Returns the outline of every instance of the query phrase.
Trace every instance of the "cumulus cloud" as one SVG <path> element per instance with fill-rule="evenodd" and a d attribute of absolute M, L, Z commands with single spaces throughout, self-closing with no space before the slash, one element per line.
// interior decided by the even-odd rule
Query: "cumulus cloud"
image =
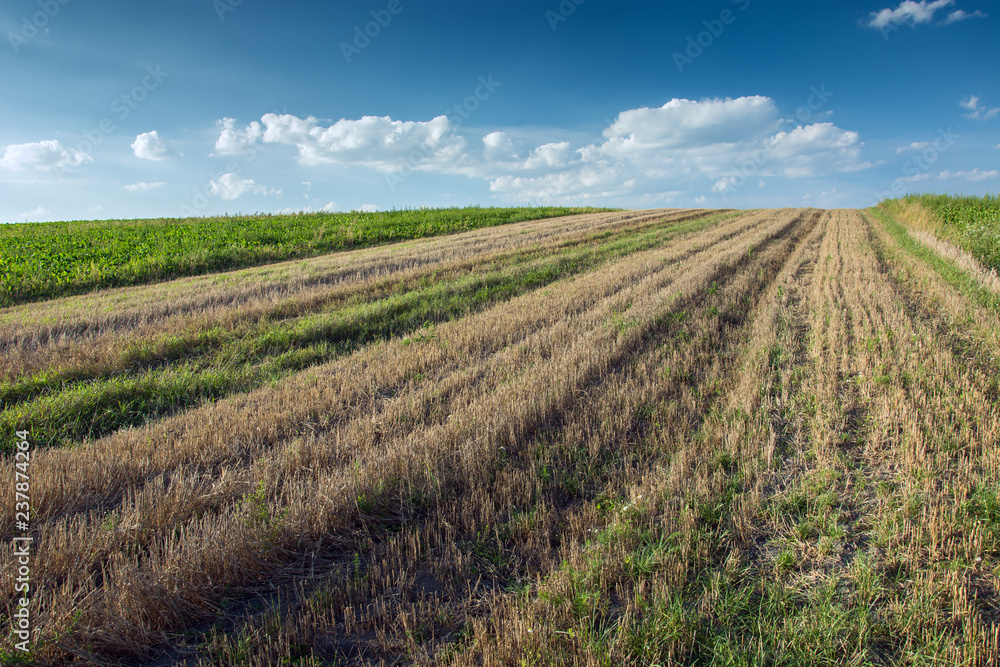
<path fill-rule="evenodd" d="M 225 200 L 230 200 L 235 199 L 246 193 L 259 194 L 275 194 L 280 195 L 282 191 L 273 189 L 269 190 L 264 186 L 256 184 L 253 179 L 243 179 L 234 173 L 227 173 L 220 176 L 218 180 L 212 179 L 209 184 L 209 192 L 213 195 Z"/>
<path fill-rule="evenodd" d="M 666 201 L 662 183 L 693 184 L 708 177 L 715 193 L 729 192 L 745 183 L 750 176 L 780 175 L 793 178 L 864 169 L 873 165 L 860 159 L 863 145 L 858 134 L 825 122 L 785 129 L 789 123 L 782 119 L 773 100 L 759 95 L 734 99 L 672 100 L 658 108 L 643 108 L 624 111 L 603 131 L 604 141 L 574 149 L 565 143 L 540 145 L 522 162 L 504 164 L 508 171 L 548 171 L 541 175 L 507 173 L 491 177 L 491 191 L 514 198 L 546 201 L 611 197 L 653 193 Z M 484 137 L 485 155 L 509 144 L 501 132 Z"/>
<path fill-rule="evenodd" d="M 321 207 L 320 211 L 325 212 L 337 212 L 339 209 L 339 205 L 335 202 L 332 201 Z"/>
<path fill-rule="evenodd" d="M 590 143 L 563 140 L 540 142 L 517 136 L 517 130 L 494 131 L 467 142 L 445 115 L 426 121 L 404 121 L 372 116 L 326 124 L 313 117 L 269 114 L 239 130 L 231 119 L 222 119 L 217 150 L 261 143 L 282 144 L 295 147 L 299 163 L 305 166 L 336 164 L 364 166 L 383 173 L 393 184 L 403 183 L 407 172 L 420 171 L 441 174 L 459 174 L 488 181 L 491 192 L 499 199 L 511 201 L 605 201 L 618 197 L 654 205 L 668 201 L 684 188 L 731 191 L 753 176 L 754 185 L 777 177 L 796 178 L 869 168 L 872 164 L 862 159 L 863 144 L 858 133 L 843 129 L 828 121 L 795 126 L 781 114 L 772 99 L 760 95 L 730 99 L 671 99 L 661 107 L 624 110 Z"/>
<path fill-rule="evenodd" d="M 159 181 L 157 182 L 140 182 L 133 184 L 125 185 L 124 189 L 129 192 L 142 192 L 166 186 L 166 182 Z"/>
<path fill-rule="evenodd" d="M 605 169 L 596 169 L 584 166 L 572 170 L 532 177 L 505 175 L 492 180 L 490 184 L 490 191 L 519 200 L 550 202 L 560 200 L 586 201 L 629 194 L 635 184 L 635 179 L 623 179 L 621 170 L 610 166 Z"/>
<path fill-rule="evenodd" d="M 428 121 L 398 121 L 389 117 L 365 116 L 357 120 L 342 119 L 325 128 L 316 117 L 301 118 L 293 115 L 268 113 L 242 130 L 235 129 L 234 119 L 226 118 L 219 121 L 222 131 L 216 143 L 216 153 L 223 154 L 242 152 L 258 142 L 290 145 L 297 149 L 300 164 L 311 166 L 323 164 L 361 164 L 385 172 L 391 172 L 445 164 L 453 161 L 461 155 L 465 142 L 447 116 L 439 116 Z"/>
<path fill-rule="evenodd" d="M 726 176 L 714 182 L 712 190 L 716 193 L 724 193 L 738 186 L 738 179 L 734 176 Z"/>
<path fill-rule="evenodd" d="M 217 126 L 221 128 L 220 135 L 215 144 L 215 153 L 219 155 L 228 155 L 239 154 L 247 151 L 260 141 L 263 132 L 260 124 L 255 121 L 250 123 L 244 130 L 235 130 L 236 119 L 227 117 L 217 121 Z"/>
<path fill-rule="evenodd" d="M 88 154 L 64 147 L 58 140 L 46 140 L 32 143 L 7 145 L 0 160 L 0 167 L 7 169 L 20 171 L 31 170 L 45 172 L 75 168 L 85 163 L 92 162 L 93 158 Z"/>
<path fill-rule="evenodd" d="M 569 142 L 561 142 L 557 143 L 550 143 L 537 147 L 524 162 L 524 168 L 528 169 L 564 167 L 569 164 L 571 151 Z"/>
<path fill-rule="evenodd" d="M 1000 174 L 997 170 L 983 171 L 975 168 L 970 171 L 959 171 L 955 172 L 947 171 L 942 171 L 937 178 L 942 179 L 947 179 L 960 178 L 965 180 L 974 182 L 997 178 Z"/>
<path fill-rule="evenodd" d="M 510 161 L 517 159 L 517 153 L 512 140 L 506 132 L 501 131 L 497 131 L 488 134 L 483 137 L 484 150 L 483 154 L 485 160 L 493 162 Z"/>
<path fill-rule="evenodd" d="M 946 25 L 970 18 L 982 18 L 988 16 L 980 10 L 976 10 L 972 13 L 968 13 L 963 10 L 956 10 L 949 13 L 947 17 L 941 22 L 942 25 Z"/>
<path fill-rule="evenodd" d="M 862 144 L 858 133 L 844 130 L 829 122 L 779 129 L 788 122 L 782 120 L 772 99 L 758 96 L 735 99 L 672 100 L 658 109 L 645 108 L 622 112 L 604 132 L 605 142 L 570 150 L 568 146 L 546 145 L 537 149 L 519 167 L 545 167 L 549 173 L 540 176 L 507 174 L 492 178 L 491 191 L 514 198 L 546 201 L 611 197 L 662 192 L 662 183 L 697 185 L 701 179 L 710 179 L 712 192 L 726 194 L 746 183 L 752 175 L 759 187 L 762 176 L 773 175 L 795 178 L 820 175 L 833 171 L 853 171 L 873 166 L 861 159 Z"/>
<path fill-rule="evenodd" d="M 782 131 L 765 140 L 764 148 L 770 158 L 780 165 L 779 169 L 787 176 L 798 177 L 818 175 L 836 170 L 849 171 L 866 168 L 872 165 L 860 161 L 860 140 L 857 132 L 843 130 L 832 123 L 825 122 L 804 126 L 799 126 L 790 131 Z"/>
<path fill-rule="evenodd" d="M 980 120 L 982 121 L 989 120 L 1000 114 L 1000 108 L 996 107 L 990 108 L 986 105 L 979 103 L 982 101 L 976 96 L 970 96 L 959 102 L 959 106 L 970 112 L 962 115 L 972 120 Z"/>
<path fill-rule="evenodd" d="M 618 118 L 603 132 L 607 140 L 603 148 L 605 153 L 623 155 L 644 151 L 709 145 L 742 141 L 755 136 L 760 136 L 777 128 L 778 110 L 771 98 L 759 96 L 735 98 L 701 100 L 673 99 L 660 108 L 642 108 L 620 112 Z"/>
<path fill-rule="evenodd" d="M 135 156 L 142 159 L 157 161 L 162 161 L 179 154 L 166 146 L 156 130 L 151 131 L 139 134 L 131 145 Z"/>
<path fill-rule="evenodd" d="M 883 30 L 891 26 L 928 24 L 933 21 L 937 12 L 955 5 L 955 0 L 922 0 L 918 2 L 911 0 L 904 0 L 895 9 L 885 8 L 876 12 L 871 12 L 867 26 Z M 984 17 L 987 15 L 979 10 L 969 13 L 959 8 L 950 12 L 938 25 L 945 25 L 975 17 Z"/>
<path fill-rule="evenodd" d="M 375 204 L 365 203 L 359 207 L 353 210 L 363 212 L 377 212 L 378 208 Z"/>
<path fill-rule="evenodd" d="M 34 218 L 46 216 L 50 215 L 51 212 L 47 209 L 41 206 L 39 206 L 32 211 L 20 214 L 19 218 Z"/>

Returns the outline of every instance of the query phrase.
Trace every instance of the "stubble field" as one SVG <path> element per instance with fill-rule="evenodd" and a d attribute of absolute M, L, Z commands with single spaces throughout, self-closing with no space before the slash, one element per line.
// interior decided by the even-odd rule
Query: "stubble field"
<path fill-rule="evenodd" d="M 13 433 L 31 430 L 32 661 L 39 664 L 392 665 L 985 665 L 1000 662 L 1000 280 L 966 251 L 938 237 L 918 201 L 873 209 L 665 210 L 591 213 L 517 223 L 215 274 L 0 308 L 0 395 L 5 464 L 0 470 L 4 625 L 17 610 L 12 540 L 15 518 Z M 4 661 L 22 659 L 5 636 Z"/>

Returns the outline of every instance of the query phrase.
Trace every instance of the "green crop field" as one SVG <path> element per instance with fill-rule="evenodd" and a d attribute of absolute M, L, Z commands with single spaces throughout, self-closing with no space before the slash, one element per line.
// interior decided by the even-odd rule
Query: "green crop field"
<path fill-rule="evenodd" d="M 249 266 L 286 259 L 307 257 L 330 251 L 344 250 L 534 219 L 592 211 L 597 209 L 546 207 L 526 208 L 466 208 L 404 210 L 384 212 L 323 213 L 196 218 L 186 219 L 86 221 L 0 225 L 0 306 L 37 299 L 76 294 L 99 288 L 133 285 Z"/>
<path fill-rule="evenodd" d="M 924 194 L 908 196 L 903 201 L 907 203 L 917 203 L 932 212 L 939 221 L 938 233 L 942 238 L 956 242 L 972 254 L 981 262 L 988 267 L 1000 270 L 1000 195 L 972 196 L 962 196 L 958 197 L 943 195 Z"/>

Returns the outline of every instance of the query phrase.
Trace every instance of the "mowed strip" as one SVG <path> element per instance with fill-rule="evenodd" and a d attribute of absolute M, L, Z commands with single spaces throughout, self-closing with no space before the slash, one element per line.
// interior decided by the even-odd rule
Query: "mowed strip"
<path fill-rule="evenodd" d="M 210 322 L 179 335 L 164 333 L 136 341 L 128 337 L 83 342 L 63 348 L 71 362 L 0 384 L 0 397 L 8 406 L 0 415 L 0 424 L 33 423 L 36 444 L 45 446 L 93 438 L 238 391 L 246 391 L 306 367 L 322 363 L 367 343 L 461 316 L 567 276 L 592 269 L 607 261 L 667 242 L 677 235 L 693 233 L 726 217 L 695 215 L 669 219 L 647 229 L 630 227 L 598 236 L 566 241 L 547 247 L 484 257 L 475 262 L 445 262 L 428 269 L 339 288 L 311 299 L 307 310 L 301 302 L 285 303 L 266 314 L 235 311 L 224 323 Z"/>
<path fill-rule="evenodd" d="M 396 497 L 399 488 L 424 486 L 428 473 L 451 480 L 448 446 L 480 433 L 495 438 L 518 438 L 509 428 L 530 428 L 532 411 L 550 412 L 569 399 L 580 379 L 601 369 L 592 351 L 619 339 L 610 308 L 632 301 L 642 326 L 648 326 L 645 310 L 675 294 L 669 277 L 681 269 L 670 262 L 670 254 L 688 255 L 686 265 L 712 266 L 723 258 L 739 261 L 754 244 L 762 244 L 793 223 L 793 214 L 752 217 L 745 230 L 714 228 L 705 235 L 719 234 L 721 248 L 698 252 L 680 248 L 642 253 L 569 282 L 551 294 L 538 291 L 436 330 L 438 339 L 407 344 L 399 341 L 372 346 L 309 377 L 304 377 L 203 412 L 148 430 L 120 434 L 129 458 L 114 455 L 99 442 L 81 451 L 48 451 L 54 476 L 71 475 L 78 493 L 67 493 L 67 483 L 51 478 L 54 504 L 41 511 L 52 516 L 81 498 L 122 497 L 85 480 L 122 479 L 126 488 L 165 467 L 172 474 L 124 501 L 120 516 L 124 530 L 100 529 L 104 513 L 55 521 L 46 547 L 68 554 L 46 577 L 69 582 L 44 605 L 55 629 L 68 622 L 64 614 L 82 603 L 94 619 L 77 627 L 102 628 L 99 637 L 80 631 L 81 646 L 104 637 L 109 646 L 146 645 L 163 629 L 210 609 L 223 581 L 236 586 L 261 573 L 294 536 L 345 533 L 358 520 L 359 496 L 383 503 Z M 400 409 L 407 395 L 393 396 L 393 387 L 414 386 L 413 375 L 449 372 L 460 379 L 453 394 L 456 410 L 433 412 L 418 431 L 379 433 L 373 420 L 385 400 Z M 272 524 L 263 534 L 243 521 L 244 503 L 225 501 L 255 488 L 254 477 L 226 476 L 227 465 L 251 462 L 270 477 L 263 479 L 267 501 L 287 505 L 279 530 Z M 513 401 L 495 388 L 505 378 L 526 395 L 525 401 Z M 219 510 L 201 515 L 196 499 L 210 500 L 217 494 L 224 500 Z M 351 428 L 371 434 L 367 442 L 338 442 Z M 297 429 L 326 435 L 302 435 L 295 445 L 275 452 L 275 443 L 293 444 Z M 83 453 L 122 468 L 112 476 Z M 350 457 L 340 466 L 329 466 L 330 450 Z M 91 552 L 100 546 L 97 560 L 75 559 L 69 553 Z M 495 354 L 488 373 L 474 364 Z M 482 459 L 477 450 L 465 462 L 477 466 Z M 168 571 L 173 581 L 166 591 L 160 578 Z M 326 465 L 308 470 L 310 457 Z M 528 394 L 545 397 L 540 403 L 526 399 Z M 187 475 L 183 465 L 199 465 Z M 624 337 L 641 335 L 641 326 Z M 328 506 L 315 500 L 328 497 Z"/>
<path fill-rule="evenodd" d="M 246 269 L 178 279 L 164 283 L 102 290 L 95 294 L 62 298 L 0 309 L 0 350 L 6 353 L 22 350 L 29 352 L 42 344 L 57 347 L 60 340 L 79 341 L 107 334 L 121 335 L 144 325 L 181 330 L 172 320 L 191 318 L 223 319 L 231 310 L 282 305 L 295 296 L 303 300 L 337 286 L 449 261 L 467 260 L 487 254 L 508 251 L 615 228 L 623 224 L 655 221 L 665 217 L 690 215 L 696 211 L 664 209 L 647 211 L 588 214 L 524 222 L 358 250 L 332 253 L 304 260 L 292 260 Z"/>

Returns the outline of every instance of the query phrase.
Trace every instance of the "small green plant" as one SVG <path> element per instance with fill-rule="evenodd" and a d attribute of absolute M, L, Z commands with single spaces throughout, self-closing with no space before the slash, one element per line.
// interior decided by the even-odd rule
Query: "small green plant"
<path fill-rule="evenodd" d="M 778 555 L 775 560 L 775 565 L 779 574 L 786 574 L 795 568 L 797 564 L 797 560 L 794 551 L 789 548 L 784 548 Z"/>
<path fill-rule="evenodd" d="M 267 499 L 265 482 L 261 479 L 253 490 L 246 493 L 238 503 L 239 510 L 243 515 L 248 526 L 273 532 L 279 530 L 288 512 L 287 509 L 276 515 L 271 512 Z"/>

